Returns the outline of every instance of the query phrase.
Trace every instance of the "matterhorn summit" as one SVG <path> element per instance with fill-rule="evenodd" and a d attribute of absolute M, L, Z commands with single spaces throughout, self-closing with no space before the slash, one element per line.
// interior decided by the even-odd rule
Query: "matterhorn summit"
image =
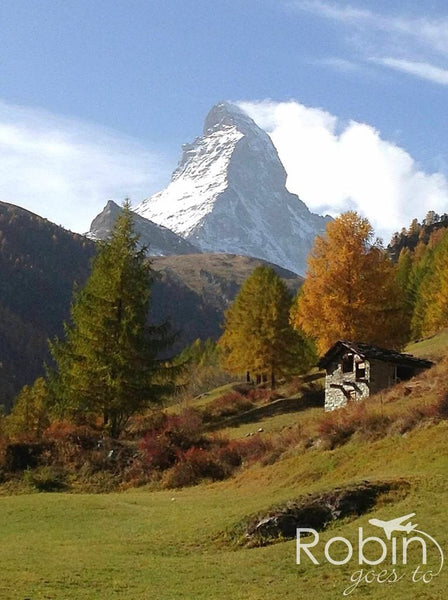
<path fill-rule="evenodd" d="M 307 256 L 311 249 L 315 235 L 323 233 L 328 219 L 312 213 L 300 199 L 286 189 L 286 173 L 269 135 L 258 127 L 253 120 L 235 105 L 225 102 L 215 105 L 206 117 L 203 134 L 192 143 L 183 146 L 183 154 L 168 186 L 162 191 L 143 201 L 135 210 L 139 215 L 170 229 L 206 252 L 225 252 L 262 258 L 300 274 L 305 273 Z"/>

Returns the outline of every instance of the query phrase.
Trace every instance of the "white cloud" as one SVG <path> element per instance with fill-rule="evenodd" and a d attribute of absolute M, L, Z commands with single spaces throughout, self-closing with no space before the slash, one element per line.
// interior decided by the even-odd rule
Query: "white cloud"
<path fill-rule="evenodd" d="M 316 64 L 321 66 L 328 67 L 336 71 L 343 73 L 356 73 L 362 71 L 362 68 L 360 64 L 340 57 L 330 56 L 330 57 L 315 59 L 308 61 L 312 64 Z"/>
<path fill-rule="evenodd" d="M 442 16 L 438 18 L 420 17 L 414 17 L 403 15 L 385 15 L 366 9 L 355 8 L 347 4 L 343 6 L 317 0 L 302 0 L 291 4 L 297 9 L 309 11 L 326 18 L 344 23 L 348 25 L 366 28 L 392 34 L 400 34 L 426 45 L 431 50 L 448 55 L 448 17 Z"/>
<path fill-rule="evenodd" d="M 390 58 L 374 58 L 372 61 L 389 67 L 433 82 L 442 85 L 448 85 L 448 70 L 440 68 L 430 64 L 422 62 L 415 62 L 406 60 Z"/>
<path fill-rule="evenodd" d="M 349 4 L 339 5 L 319 0 L 302 0 L 289 3 L 295 10 L 306 11 L 323 18 L 329 19 L 355 31 L 357 35 L 348 38 L 358 51 L 361 59 L 368 60 L 372 53 L 384 55 L 388 58 L 373 60 L 376 64 L 402 71 L 437 84 L 447 85 L 447 70 L 435 65 L 448 57 L 448 18 L 445 14 L 437 17 L 397 15 L 393 14 L 382 14 L 366 9 L 355 8 Z"/>
<path fill-rule="evenodd" d="M 287 189 L 297 194 L 313 211 L 335 215 L 352 208 L 369 219 L 376 232 L 387 244 L 392 233 L 408 225 L 414 216 L 422 220 L 429 209 L 441 213 L 448 211 L 448 181 L 442 173 L 426 173 L 421 170 L 409 153 L 392 142 L 382 139 L 380 133 L 368 124 L 355 122 L 343 123 L 336 117 L 321 109 L 309 108 L 296 102 L 243 102 L 239 105 L 263 128 L 269 132 L 288 174 Z"/>
<path fill-rule="evenodd" d="M 91 220 L 102 208 L 109 198 L 120 202 L 128 196 L 135 205 L 163 185 L 168 172 L 158 157 L 140 144 L 116 132 L 75 120 L 57 116 L 41 110 L 11 105 L 0 101 L 0 200 L 16 204 L 77 232 L 87 231 Z"/>

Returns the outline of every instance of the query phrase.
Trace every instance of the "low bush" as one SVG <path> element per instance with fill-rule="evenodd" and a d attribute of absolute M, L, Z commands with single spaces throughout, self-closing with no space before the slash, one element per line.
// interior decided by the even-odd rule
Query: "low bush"
<path fill-rule="evenodd" d="M 359 420 L 356 435 L 364 441 L 373 441 L 381 438 L 388 434 L 388 430 L 394 418 L 384 414 L 376 412 L 365 412 Z"/>
<path fill-rule="evenodd" d="M 140 446 L 140 449 L 146 457 L 146 463 L 150 469 L 166 470 L 174 464 L 181 453 L 186 451 L 193 447 L 198 447 L 202 448 L 208 445 L 208 441 L 203 434 L 203 430 L 202 419 L 199 412 L 192 409 L 188 409 L 177 415 L 165 415 L 165 418 L 159 420 L 150 431 L 149 430 Z"/>
<path fill-rule="evenodd" d="M 65 490 L 67 486 L 67 480 L 66 482 L 67 475 L 63 469 L 50 466 L 42 466 L 33 470 L 29 469 L 24 472 L 24 480 L 29 486 L 40 492 L 52 492 Z"/>
<path fill-rule="evenodd" d="M 171 469 L 166 472 L 162 481 L 163 487 L 174 488 L 194 485 L 203 480 L 208 480 L 215 481 L 224 479 L 230 475 L 230 471 L 220 462 L 218 458 L 213 452 L 199 448 L 193 447 L 180 456 L 178 461 Z"/>
<path fill-rule="evenodd" d="M 254 435 L 243 439 L 230 441 L 227 447 L 227 452 L 233 452 L 239 456 L 242 464 L 251 464 L 257 462 L 265 457 L 270 452 L 273 450 L 273 444 L 270 438 L 264 436 L 259 434 Z"/>
<path fill-rule="evenodd" d="M 254 407 L 254 401 L 248 397 L 244 396 L 240 393 L 236 391 L 232 391 L 226 393 L 210 403 L 203 411 L 203 417 L 204 421 L 209 422 L 220 420 L 220 419 L 236 415 L 247 411 Z"/>
<path fill-rule="evenodd" d="M 6 471 L 13 472 L 25 471 L 27 469 L 37 467 L 43 456 L 50 452 L 51 444 L 42 442 L 16 442 L 7 444 L 4 451 L 4 466 Z"/>
<path fill-rule="evenodd" d="M 269 402 L 278 399 L 282 398 L 283 396 L 277 392 L 269 389 L 257 388 L 251 388 L 246 395 L 246 398 L 257 404 Z"/>
<path fill-rule="evenodd" d="M 148 431 L 161 430 L 166 423 L 168 417 L 164 411 L 158 409 L 150 411 L 148 414 L 142 415 L 134 415 L 129 421 L 126 427 L 125 433 L 127 439 L 140 439 L 146 435 Z"/>
<path fill-rule="evenodd" d="M 438 415 L 439 416 L 444 419 L 448 419 L 448 393 L 447 393 L 442 396 L 442 397 L 437 403 L 435 407 L 436 411 Z"/>
<path fill-rule="evenodd" d="M 325 413 L 319 423 L 318 428 L 319 435 L 325 447 L 329 449 L 333 449 L 338 446 L 346 443 L 355 432 L 357 428 L 357 424 L 350 413 L 345 409 L 339 409 L 334 411 Z"/>
<path fill-rule="evenodd" d="M 69 422 L 63 421 L 56 421 L 49 426 L 43 433 L 43 439 L 53 442 L 69 442 L 75 444 L 82 450 L 90 450 L 96 448 L 102 439 L 102 433 L 88 425 L 75 425 Z"/>

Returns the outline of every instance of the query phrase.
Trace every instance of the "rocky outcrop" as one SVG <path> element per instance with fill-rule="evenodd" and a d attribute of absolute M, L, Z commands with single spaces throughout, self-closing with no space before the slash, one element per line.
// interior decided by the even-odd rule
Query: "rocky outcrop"
<path fill-rule="evenodd" d="M 410 484 L 403 480 L 376 482 L 364 481 L 356 485 L 335 488 L 331 491 L 308 495 L 296 500 L 291 501 L 270 510 L 264 515 L 257 515 L 248 519 L 245 530 L 240 542 L 252 546 L 263 545 L 274 540 L 295 538 L 297 528 L 311 528 L 317 531 L 323 530 L 333 521 L 350 517 L 357 517 L 373 509 L 379 496 L 394 491 L 394 499 L 397 500 L 401 493 L 404 498 L 410 488 Z"/>

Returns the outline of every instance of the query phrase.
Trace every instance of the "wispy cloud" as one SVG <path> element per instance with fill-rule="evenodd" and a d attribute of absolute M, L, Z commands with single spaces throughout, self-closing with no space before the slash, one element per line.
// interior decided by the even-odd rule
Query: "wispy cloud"
<path fill-rule="evenodd" d="M 393 69 L 407 73 L 418 77 L 422 79 L 428 80 L 441 85 L 448 85 L 448 69 L 443 69 L 424 62 L 415 62 L 406 60 L 390 58 L 379 58 L 377 59 L 372 59 L 373 62 L 387 66 Z"/>
<path fill-rule="evenodd" d="M 448 16 L 443 16 L 439 18 L 417 17 L 402 15 L 385 15 L 366 9 L 355 8 L 348 4 L 342 6 L 316 0 L 306 0 L 292 3 L 295 8 L 312 12 L 323 17 L 341 22 L 351 26 L 362 27 L 368 27 L 375 30 L 389 33 L 402 34 L 426 44 L 431 49 L 448 55 Z"/>
<path fill-rule="evenodd" d="M 79 121 L 51 114 L 45 111 L 32 108 L 16 106 L 0 101 L 0 200 L 19 205 L 75 231 L 82 232 L 88 229 L 91 220 L 101 209 L 109 198 L 121 201 L 128 196 L 135 204 L 163 185 L 168 174 L 168 170 L 161 159 L 141 144 L 117 132 Z"/>
<path fill-rule="evenodd" d="M 320 17 L 335 21 L 359 34 L 350 38 L 350 43 L 356 46 L 360 57 L 367 61 L 373 52 L 388 57 L 375 62 L 383 66 L 399 70 L 445 86 L 444 68 L 433 64 L 448 58 L 448 15 L 442 15 L 436 19 L 425 16 L 414 16 L 378 13 L 367 9 L 354 7 L 349 4 L 342 5 L 318 0 L 291 1 L 289 5 L 296 11 L 306 11 Z"/>
<path fill-rule="evenodd" d="M 347 59 L 334 56 L 321 58 L 315 59 L 309 62 L 318 65 L 323 66 L 342 73 L 356 73 L 364 69 L 360 64 L 353 61 Z"/>
<path fill-rule="evenodd" d="M 383 139 L 380 133 L 368 124 L 356 122 L 343 123 L 335 116 L 320 109 L 310 108 L 296 102 L 244 102 L 239 104 L 258 124 L 269 132 L 288 174 L 287 187 L 299 196 L 314 211 L 335 215 L 350 208 L 354 209 L 369 218 L 377 233 L 388 243 L 392 233 L 407 225 L 413 217 L 423 218 L 430 209 L 443 213 L 448 211 L 448 181 L 441 172 L 427 173 L 422 171 L 409 153 L 392 142 Z"/>

